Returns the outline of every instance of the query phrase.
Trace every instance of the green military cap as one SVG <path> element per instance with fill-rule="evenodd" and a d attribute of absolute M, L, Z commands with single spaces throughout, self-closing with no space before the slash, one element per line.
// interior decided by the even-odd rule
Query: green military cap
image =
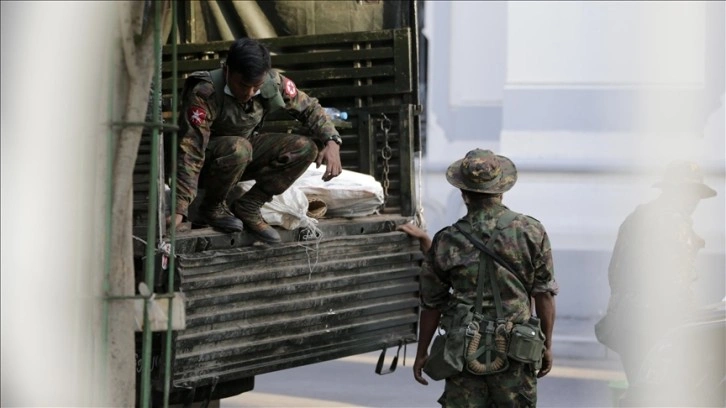
<path fill-rule="evenodd" d="M 662 180 L 654 184 L 653 187 L 658 187 L 664 189 L 689 190 L 694 192 L 702 198 L 707 198 L 715 196 L 717 194 L 715 190 L 703 183 L 704 178 L 699 165 L 691 161 L 677 160 L 668 164 Z"/>
<path fill-rule="evenodd" d="M 449 166 L 446 173 L 446 177 L 448 182 L 459 189 L 482 193 L 496 194 L 505 192 L 512 188 L 517 180 L 517 171 L 513 162 L 509 159 L 503 156 L 497 155 L 489 150 L 476 149 L 468 152 L 464 158 L 456 161 Z"/>

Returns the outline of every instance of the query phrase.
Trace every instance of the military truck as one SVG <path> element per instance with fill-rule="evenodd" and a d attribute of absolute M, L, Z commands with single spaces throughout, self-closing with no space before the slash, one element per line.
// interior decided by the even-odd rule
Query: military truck
<path fill-rule="evenodd" d="M 396 350 L 417 340 L 419 246 L 405 234 L 396 231 L 396 226 L 415 218 L 419 208 L 415 159 L 421 150 L 420 53 L 420 4 L 416 1 L 395 2 L 395 14 L 380 29 L 319 34 L 289 35 L 258 39 L 272 51 L 272 66 L 294 80 L 298 88 L 319 99 L 322 106 L 335 107 L 348 113 L 348 120 L 335 122 L 342 138 L 341 158 L 344 169 L 373 176 L 383 186 L 384 202 L 376 215 L 351 218 L 320 218 L 317 227 L 323 235 L 306 241 L 307 231 L 278 229 L 282 237 L 281 244 L 262 244 L 245 232 L 225 233 L 202 227 L 175 233 L 173 270 L 169 269 L 164 251 L 157 251 L 153 293 L 177 292 L 182 307 L 183 329 L 171 331 L 171 366 L 163 365 L 167 339 L 164 331 L 152 333 L 150 388 L 153 405 L 161 404 L 166 386 L 170 404 L 182 404 L 226 398 L 253 389 L 256 375 L 378 350 L 382 352 L 376 372 L 381 373 L 395 369 L 395 359 L 383 358 L 388 347 Z M 190 1 L 182 11 L 181 44 L 163 46 L 162 85 L 164 121 L 170 123 L 174 106 L 174 87 L 179 94 L 186 76 L 193 71 L 219 69 L 231 40 L 184 42 L 184 32 L 192 32 Z M 149 217 L 149 169 L 156 164 L 163 176 L 152 182 L 170 184 L 169 174 L 163 174 L 164 156 L 153 161 L 150 133 L 144 133 L 134 173 L 134 232 L 142 237 L 150 222 L 157 223 L 157 230 L 164 231 L 162 199 L 156 217 Z M 261 131 L 307 133 L 300 123 L 280 112 L 268 116 Z M 135 242 L 137 286 L 148 272 L 144 242 Z M 143 336 L 137 333 L 138 367 L 149 357 L 142 352 Z M 155 246 L 171 244 L 168 231 Z M 169 145 L 171 125 L 160 139 Z M 139 371 L 138 385 L 144 381 Z"/>

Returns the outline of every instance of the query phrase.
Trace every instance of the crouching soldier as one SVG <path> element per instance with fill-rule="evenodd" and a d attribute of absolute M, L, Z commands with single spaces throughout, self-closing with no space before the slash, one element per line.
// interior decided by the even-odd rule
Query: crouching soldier
<path fill-rule="evenodd" d="M 186 80 L 182 96 L 179 124 L 177 207 L 173 224 L 177 227 L 187 219 L 189 207 L 199 188 L 206 190 L 199 206 L 198 221 L 214 228 L 228 232 L 247 230 L 262 240 L 272 243 L 281 241 L 278 232 L 265 222 L 260 211 L 262 205 L 288 189 L 315 160 L 318 167 L 324 163 L 327 168 L 322 180 L 328 181 L 340 174 L 342 170 L 340 155 L 341 138 L 317 100 L 298 90 L 294 82 L 271 68 L 270 53 L 263 45 L 252 39 L 238 39 L 230 48 L 222 69 L 192 73 Z M 265 115 L 282 108 L 312 130 L 312 137 L 290 134 L 259 133 Z M 255 179 L 255 185 L 246 193 L 232 202 L 226 202 L 227 195 L 237 182 Z"/>

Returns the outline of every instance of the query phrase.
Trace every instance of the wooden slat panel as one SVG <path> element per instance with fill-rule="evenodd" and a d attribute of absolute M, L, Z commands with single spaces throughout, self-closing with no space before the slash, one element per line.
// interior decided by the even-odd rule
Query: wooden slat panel
<path fill-rule="evenodd" d="M 283 67 L 300 65 L 305 64 L 320 64 L 318 63 L 333 64 L 347 62 L 386 59 L 392 59 L 394 55 L 391 47 L 354 50 L 342 50 L 321 52 L 291 53 L 275 56 L 272 60 L 273 67 Z"/>
<path fill-rule="evenodd" d="M 203 54 L 213 52 L 226 52 L 234 41 L 213 41 L 209 42 L 203 43 L 176 44 L 178 57 L 181 57 L 187 54 Z M 171 57 L 172 53 L 172 45 L 165 45 L 162 50 L 162 54 L 166 57 Z"/>
<path fill-rule="evenodd" d="M 323 45 L 328 45 L 337 43 L 346 44 L 366 42 L 372 42 L 389 40 L 398 32 L 411 32 L 408 28 L 375 31 L 311 35 L 291 36 L 281 37 L 259 40 L 272 49 L 299 46 L 306 46 L 311 47 Z"/>
<path fill-rule="evenodd" d="M 395 71 L 394 66 L 376 66 L 374 67 L 348 68 L 329 68 L 310 70 L 297 70 L 285 71 L 281 70 L 284 75 L 294 78 L 296 84 L 300 85 L 313 81 L 321 81 L 342 80 L 351 79 L 349 80 L 372 78 L 370 79 L 394 77 Z M 173 78 L 162 79 L 162 91 L 165 93 L 170 93 L 173 86 Z M 219 67 L 218 63 L 214 64 L 209 64 L 209 68 L 201 68 L 203 65 L 194 65 L 191 71 L 202 70 L 215 69 Z M 177 86 L 179 90 L 183 89 L 184 80 L 182 79 L 177 81 Z M 304 85 L 299 88 L 306 90 Z"/>
<path fill-rule="evenodd" d="M 370 49 L 324 52 L 300 53 L 290 53 L 283 55 L 277 55 L 272 58 L 272 64 L 275 68 L 293 65 L 308 64 L 327 63 L 325 64 L 365 60 L 389 59 L 393 58 L 393 48 L 377 48 L 375 49 Z M 208 59 L 206 60 L 179 60 L 177 64 L 178 72 L 185 73 L 201 70 L 213 70 L 221 67 L 220 59 Z M 171 64 L 162 64 L 162 73 L 167 73 L 171 72 L 172 68 Z"/>
<path fill-rule="evenodd" d="M 220 59 L 210 59 L 208 60 L 182 60 L 178 61 L 178 72 L 181 74 L 189 73 L 197 71 L 202 71 L 213 70 L 221 67 Z M 166 73 L 171 72 L 172 68 L 170 64 L 162 64 L 162 73 Z"/>
<path fill-rule="evenodd" d="M 394 67 L 389 65 L 380 66 L 353 68 L 328 68 L 309 70 L 292 70 L 284 71 L 283 75 L 289 76 L 290 78 L 294 78 L 295 82 L 301 84 L 311 81 L 347 79 L 352 79 L 390 77 L 394 76 L 395 72 Z"/>
<path fill-rule="evenodd" d="M 355 96 L 359 97 L 381 95 L 390 95 L 396 93 L 401 93 L 410 92 L 411 88 L 399 88 L 399 85 L 406 85 L 404 84 L 381 84 L 379 85 L 343 86 L 319 88 L 314 87 L 305 89 L 307 93 L 318 98 L 323 98 L 346 97 Z"/>
<path fill-rule="evenodd" d="M 333 34 L 290 36 L 263 39 L 258 40 L 264 44 L 274 52 L 279 49 L 287 47 L 301 47 L 328 46 L 331 44 L 347 44 L 365 42 L 372 42 L 390 40 L 398 33 L 407 33 L 411 31 L 407 28 L 400 29 Z M 189 54 L 202 54 L 212 52 L 218 52 L 225 53 L 234 41 L 215 41 L 199 44 L 177 44 L 177 54 L 179 57 Z M 162 50 L 164 57 L 170 57 L 172 53 L 172 45 L 165 45 Z"/>

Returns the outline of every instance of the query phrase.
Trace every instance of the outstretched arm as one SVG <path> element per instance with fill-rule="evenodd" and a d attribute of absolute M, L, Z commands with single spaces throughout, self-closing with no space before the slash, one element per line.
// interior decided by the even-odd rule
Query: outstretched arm
<path fill-rule="evenodd" d="M 432 244 L 432 240 L 431 239 L 426 232 L 414 224 L 412 223 L 406 223 L 397 227 L 397 230 L 405 232 L 410 235 L 410 236 L 419 240 L 421 250 L 424 254 L 428 252 Z"/>

